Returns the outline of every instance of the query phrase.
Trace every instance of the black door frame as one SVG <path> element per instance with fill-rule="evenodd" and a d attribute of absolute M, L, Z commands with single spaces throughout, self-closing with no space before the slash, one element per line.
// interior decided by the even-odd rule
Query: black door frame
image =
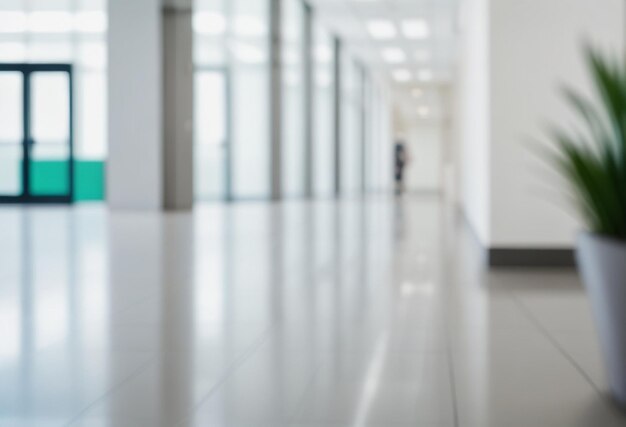
<path fill-rule="evenodd" d="M 74 134 L 73 117 L 74 113 L 73 100 L 73 70 L 71 64 L 42 63 L 0 63 L 0 72 L 21 72 L 23 77 L 23 135 L 22 146 L 23 150 L 22 163 L 22 194 L 16 195 L 0 195 L 0 204 L 12 203 L 25 204 L 33 203 L 40 204 L 68 204 L 73 202 L 74 196 Z M 31 116 L 31 87 L 30 74 L 38 72 L 64 72 L 68 74 L 69 94 L 69 139 L 68 144 L 69 152 L 67 161 L 68 165 L 67 171 L 69 188 L 67 194 L 53 195 L 30 195 L 30 148 L 36 142 L 32 139 L 30 122 Z"/>

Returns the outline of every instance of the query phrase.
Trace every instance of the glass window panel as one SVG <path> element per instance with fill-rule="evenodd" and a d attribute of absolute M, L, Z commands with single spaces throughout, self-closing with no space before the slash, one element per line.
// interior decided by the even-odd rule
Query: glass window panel
<path fill-rule="evenodd" d="M 29 13 L 27 21 L 28 25 L 28 31 L 36 33 L 70 33 L 74 27 L 74 17 L 72 13 L 64 11 L 36 10 Z"/>
<path fill-rule="evenodd" d="M 76 116 L 77 122 L 76 156 L 81 159 L 102 159 L 106 156 L 107 148 L 107 126 L 106 119 L 107 115 L 106 100 L 106 76 L 105 72 L 97 72 L 82 72 L 78 79 L 77 90 L 77 102 L 83 107 L 78 110 Z"/>
<path fill-rule="evenodd" d="M 106 4 L 107 0 L 77 0 L 78 2 L 78 7 L 83 10 L 97 10 L 106 11 Z"/>
<path fill-rule="evenodd" d="M 214 39 L 209 39 L 198 36 L 195 37 L 194 44 L 194 61 L 196 65 L 203 66 L 223 66 L 226 61 L 226 55 L 225 53 L 223 39 L 220 38 L 219 41 Z"/>
<path fill-rule="evenodd" d="M 226 140 L 226 81 L 224 72 L 218 71 L 204 71 L 196 73 L 195 79 L 195 89 L 196 93 L 194 110 L 195 138 L 194 169 L 195 195 L 197 199 L 210 199 L 223 198 L 225 194 Z"/>
<path fill-rule="evenodd" d="M 39 42 L 39 41 L 30 43 L 28 47 L 28 62 L 63 62 L 67 63 L 72 61 L 72 46 L 69 39 L 67 41 L 53 42 Z"/>
<path fill-rule="evenodd" d="M 23 78 L 21 73 L 17 72 L 0 72 L 0 116 L 2 119 L 2 126 L 0 126 L 0 144 L 8 143 L 11 144 L 22 142 L 23 134 Z"/>
<path fill-rule="evenodd" d="M 304 108 L 305 98 L 303 77 L 304 73 L 304 64 L 302 52 L 304 51 L 303 29 L 304 23 L 304 7 L 301 0 L 288 0 L 283 3 L 282 36 L 282 85 L 283 89 L 282 110 L 282 188 L 284 197 L 304 195 L 305 179 L 305 159 Z"/>
<path fill-rule="evenodd" d="M 226 13 L 226 9 L 224 0 L 195 0 L 194 5 L 193 25 L 194 37 L 194 61 L 196 65 L 213 66 L 223 66 L 226 62 L 226 36 L 229 29 L 229 18 Z"/>
<path fill-rule="evenodd" d="M 74 0 L 29 0 L 24 2 L 29 5 L 29 10 L 34 11 L 42 11 L 40 10 L 49 11 L 56 11 L 71 10 Z"/>
<path fill-rule="evenodd" d="M 106 42 L 102 41 L 91 41 L 80 43 L 78 53 L 78 60 L 81 67 L 96 69 L 102 69 L 106 67 L 107 59 Z"/>
<path fill-rule="evenodd" d="M 105 11 L 81 11 L 74 13 L 73 26 L 74 31 L 82 33 L 102 33 L 106 32 L 108 23 L 107 20 L 107 16 Z"/>
<path fill-rule="evenodd" d="M 316 22 L 314 26 L 313 59 L 314 69 L 313 75 L 314 81 L 314 124 L 313 128 L 314 136 L 314 191 L 317 196 L 331 196 L 334 191 L 334 108 L 333 89 L 334 79 L 333 40 L 329 33 Z"/>
<path fill-rule="evenodd" d="M 362 82 L 360 69 L 348 54 L 344 53 L 342 60 L 343 65 L 342 70 L 342 113 L 341 117 L 342 121 L 341 158 L 341 178 L 342 191 L 346 194 L 353 194 L 361 188 L 362 151 L 363 147 L 361 124 L 362 124 L 362 113 L 361 86 Z"/>
<path fill-rule="evenodd" d="M 0 195 L 18 195 L 22 193 L 22 180 L 21 175 L 23 160 L 23 79 L 22 73 L 14 72 L 0 72 L 0 115 L 1 119 L 0 132 Z"/>
<path fill-rule="evenodd" d="M 247 65 L 235 65 L 232 70 L 233 88 L 233 106 L 232 110 L 233 130 L 233 189 L 235 198 L 266 198 L 270 196 L 269 119 L 268 109 L 269 101 L 269 72 L 268 63 L 253 66 Z"/>
<path fill-rule="evenodd" d="M 26 58 L 26 44 L 22 42 L 2 42 L 0 45 L 0 62 L 24 62 Z"/>
<path fill-rule="evenodd" d="M 55 143 L 68 141 L 69 135 L 69 81 L 68 74 L 63 72 L 49 72 L 45 73 L 34 73 L 31 77 L 32 107 L 32 134 L 37 144 Z"/>
<path fill-rule="evenodd" d="M 31 117 L 32 135 L 34 142 L 31 148 L 30 166 L 31 170 L 30 193 L 37 195 L 63 195 L 69 192 L 68 160 L 69 156 L 69 81 L 67 73 L 59 72 L 47 72 L 31 74 Z"/>
<path fill-rule="evenodd" d="M 0 144 L 0 195 L 7 196 L 12 196 L 19 195 L 23 192 L 22 183 L 22 179 L 23 149 L 21 144 Z"/>
<path fill-rule="evenodd" d="M 26 31 L 28 22 L 28 18 L 27 14 L 22 11 L 18 10 L 2 10 L 0 13 L 0 33 L 22 33 Z"/>
<path fill-rule="evenodd" d="M 269 107 L 269 36 L 266 34 L 258 36 L 242 35 L 230 31 L 228 43 L 232 57 L 230 64 L 232 88 L 231 110 L 233 127 L 232 132 L 233 197 L 238 198 L 268 198 L 270 194 L 270 168 Z M 264 22 L 269 22 L 269 2 L 265 0 L 234 0 L 229 2 L 230 11 L 229 22 L 234 22 L 240 17 L 254 18 Z"/>

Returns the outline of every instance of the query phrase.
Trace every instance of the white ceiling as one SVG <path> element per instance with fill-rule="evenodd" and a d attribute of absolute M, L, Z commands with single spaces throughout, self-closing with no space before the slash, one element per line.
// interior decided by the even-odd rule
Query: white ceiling
<path fill-rule="evenodd" d="M 329 29 L 342 38 L 352 53 L 362 61 L 368 64 L 376 73 L 389 81 L 400 104 L 404 104 L 411 98 L 411 91 L 416 87 L 420 87 L 426 96 L 434 88 L 451 80 L 455 71 L 457 36 L 458 0 L 309 0 L 317 16 Z M 367 22 L 381 19 L 393 22 L 399 34 L 392 40 L 374 40 L 367 31 Z M 410 19 L 421 19 L 427 22 L 430 32 L 427 38 L 416 40 L 408 40 L 402 33 L 401 28 L 402 22 Z M 382 51 L 388 48 L 403 49 L 407 61 L 399 64 L 389 64 L 383 60 Z M 392 78 L 393 70 L 406 69 L 411 72 L 411 80 L 407 82 L 397 82 Z M 429 70 L 432 74 L 432 81 L 421 81 L 418 76 L 422 70 Z M 417 51 L 426 53 L 429 58 L 416 58 Z"/>

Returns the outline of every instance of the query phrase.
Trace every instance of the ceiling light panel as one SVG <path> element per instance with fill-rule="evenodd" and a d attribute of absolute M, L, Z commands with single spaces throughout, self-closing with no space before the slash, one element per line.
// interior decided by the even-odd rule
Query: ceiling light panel
<path fill-rule="evenodd" d="M 385 40 L 394 39 L 397 35 L 397 30 L 395 26 L 392 21 L 386 20 L 377 19 L 368 21 L 366 25 L 368 32 L 373 39 L 380 40 Z"/>
<path fill-rule="evenodd" d="M 415 51 L 414 56 L 415 60 L 418 62 L 428 62 L 431 58 L 431 52 L 425 49 L 419 49 Z"/>
<path fill-rule="evenodd" d="M 404 36 L 408 39 L 424 39 L 430 36 L 430 28 L 428 24 L 425 20 L 421 19 L 408 19 L 402 21 L 401 26 L 402 32 Z"/>
<path fill-rule="evenodd" d="M 423 82 L 427 82 L 433 80 L 433 74 L 431 70 L 426 69 L 418 71 L 417 76 L 418 80 L 422 81 Z"/>
<path fill-rule="evenodd" d="M 384 61 L 388 63 L 393 64 L 403 63 L 406 61 L 407 57 L 405 53 L 402 49 L 394 47 L 389 48 L 382 49 L 381 55 Z"/>
<path fill-rule="evenodd" d="M 412 76 L 410 70 L 403 68 L 399 68 L 401 69 L 396 69 L 392 71 L 392 76 L 395 81 L 400 82 L 407 82 L 411 80 Z"/>

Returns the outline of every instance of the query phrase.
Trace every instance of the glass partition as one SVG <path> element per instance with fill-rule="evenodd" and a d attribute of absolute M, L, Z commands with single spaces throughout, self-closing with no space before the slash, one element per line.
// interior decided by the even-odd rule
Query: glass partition
<path fill-rule="evenodd" d="M 313 125 L 314 145 L 313 149 L 314 169 L 314 195 L 321 197 L 326 197 L 334 195 L 334 163 L 335 159 L 334 146 L 334 77 L 334 41 L 332 37 L 318 22 L 314 20 L 313 29 L 313 47 L 312 51 L 314 68 L 313 75 L 314 99 Z"/>
<path fill-rule="evenodd" d="M 341 58 L 342 62 L 341 70 L 342 74 L 341 104 L 342 112 L 341 116 L 342 122 L 341 129 L 342 133 L 341 142 L 341 190 L 344 195 L 354 194 L 361 189 L 361 169 L 362 151 L 361 124 L 361 76 L 356 63 L 348 53 L 344 52 Z"/>
<path fill-rule="evenodd" d="M 0 73 L 0 117 L 2 117 L 2 126 L 0 126 L 0 196 L 16 196 L 21 194 L 23 190 L 22 185 L 23 141 L 23 73 L 14 71 Z"/>
<path fill-rule="evenodd" d="M 282 76 L 282 185 L 283 197 L 303 196 L 305 189 L 305 137 L 304 114 L 305 102 L 304 37 L 304 29 L 305 11 L 303 2 L 299 0 L 285 0 L 282 4 L 281 58 Z"/>
<path fill-rule="evenodd" d="M 194 63 L 196 76 L 195 107 L 196 198 L 267 199 L 270 195 L 269 84 L 270 69 L 269 46 L 269 0 L 195 0 L 193 21 L 194 39 Z"/>

